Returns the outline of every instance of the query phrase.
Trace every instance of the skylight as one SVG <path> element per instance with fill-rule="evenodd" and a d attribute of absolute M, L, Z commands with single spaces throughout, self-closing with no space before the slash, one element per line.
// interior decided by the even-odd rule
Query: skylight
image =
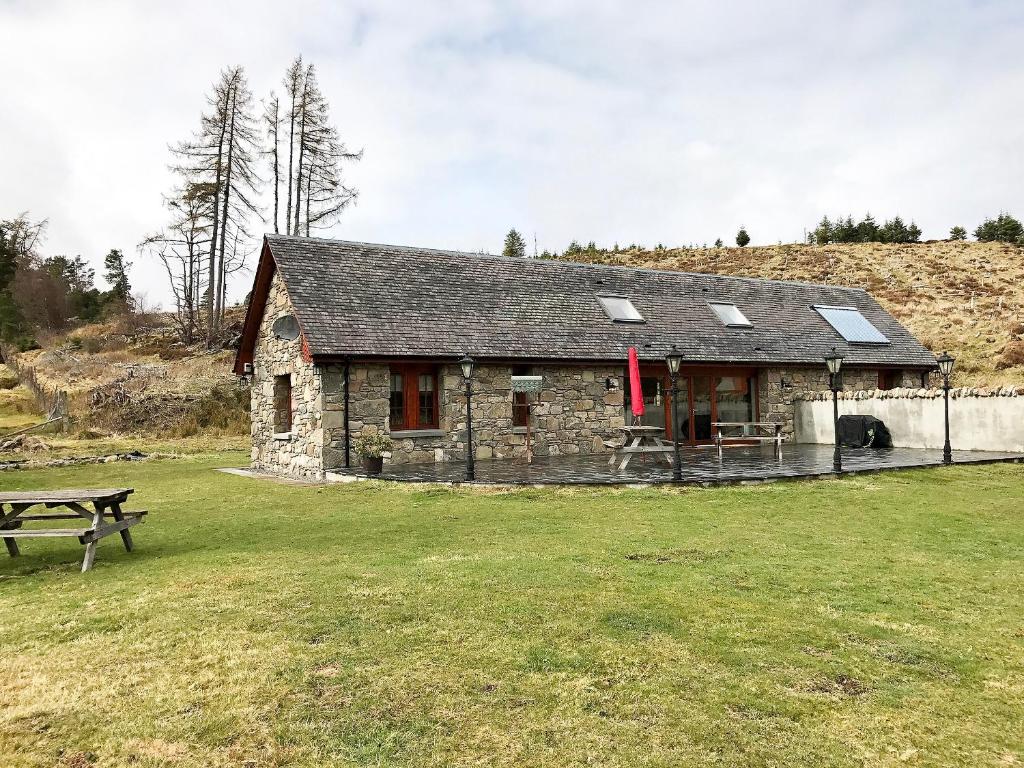
<path fill-rule="evenodd" d="M 814 305 L 814 309 L 847 341 L 853 343 L 878 344 L 890 344 L 889 340 L 868 320 L 861 313 L 858 309 L 851 307 L 841 307 Z"/>
<path fill-rule="evenodd" d="M 601 305 L 605 312 L 612 321 L 619 322 L 641 323 L 645 322 L 643 317 L 635 307 L 629 298 L 623 296 L 607 295 L 598 295 L 597 297 Z"/>
<path fill-rule="evenodd" d="M 752 327 L 752 324 L 735 304 L 722 302 L 709 302 L 710 307 L 725 326 L 730 327 Z"/>

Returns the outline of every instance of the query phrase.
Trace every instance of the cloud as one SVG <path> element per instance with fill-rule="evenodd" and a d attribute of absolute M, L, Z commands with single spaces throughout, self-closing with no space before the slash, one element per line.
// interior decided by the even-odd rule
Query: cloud
<path fill-rule="evenodd" d="M 106 0 L 0 4 L 0 73 L 5 84 L 0 144 L 5 183 L 0 186 L 0 217 L 28 210 L 51 221 L 47 251 L 83 255 L 98 265 L 109 248 L 129 250 L 165 221 L 160 196 L 172 187 L 166 147 L 194 130 L 210 85 L 224 65 L 243 63 L 257 95 L 278 87 L 286 64 L 299 52 L 316 64 L 336 121 L 351 148 L 365 148 L 365 159 L 347 172 L 362 196 L 330 235 L 354 239 L 497 251 L 508 228 L 516 226 L 541 248 L 562 249 L 571 239 L 655 245 L 730 240 L 742 223 L 757 243 L 795 240 L 823 214 L 860 213 L 916 219 L 928 237 L 943 237 L 954 224 L 969 226 L 1004 207 L 1024 214 L 1021 191 L 1024 66 L 1017 50 L 1024 23 L 1024 7 L 1015 2 L 717 3 L 517 2 L 264 2 L 147 4 Z M 152 297 L 167 298 L 157 264 L 139 263 L 133 281 Z M 232 294 L 245 294 L 244 278 Z"/>

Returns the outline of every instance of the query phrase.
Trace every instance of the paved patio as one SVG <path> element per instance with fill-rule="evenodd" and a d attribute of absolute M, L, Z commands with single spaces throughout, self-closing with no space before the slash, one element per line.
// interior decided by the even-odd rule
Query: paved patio
<path fill-rule="evenodd" d="M 722 460 L 713 448 L 681 448 L 683 484 L 712 485 L 832 475 L 833 445 L 798 444 L 786 446 L 780 461 L 769 446 L 733 446 L 725 448 Z M 510 459 L 476 461 L 476 483 L 495 485 L 522 484 L 583 484 L 590 485 L 672 483 L 672 469 L 649 455 L 645 460 L 637 456 L 623 472 L 610 466 L 606 455 L 537 457 L 532 464 Z M 942 450 L 900 448 L 882 449 L 862 448 L 843 448 L 843 474 L 942 465 Z M 446 483 L 465 483 L 465 465 L 462 461 L 441 463 L 388 465 L 379 479 L 410 482 Z M 998 462 L 1024 462 L 1024 454 L 970 451 L 953 451 L 953 461 L 957 464 L 976 464 Z M 359 469 L 332 471 L 337 480 L 367 476 Z"/>

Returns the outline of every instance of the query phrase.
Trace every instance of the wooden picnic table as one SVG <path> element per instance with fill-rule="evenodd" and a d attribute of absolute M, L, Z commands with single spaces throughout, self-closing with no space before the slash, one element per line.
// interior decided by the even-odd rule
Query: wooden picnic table
<path fill-rule="evenodd" d="M 719 458 L 723 456 L 723 443 L 770 443 L 774 444 L 777 457 L 782 460 L 782 445 L 786 438 L 782 433 L 783 424 L 775 422 L 716 422 L 711 425 L 715 430 L 715 443 L 717 447 Z"/>
<path fill-rule="evenodd" d="M 669 454 L 673 452 L 673 447 L 661 438 L 665 431 L 663 427 L 638 425 L 629 425 L 618 428 L 626 435 L 626 443 L 614 451 L 609 461 L 609 466 L 613 466 L 619 461 L 618 470 L 625 470 L 634 456 L 651 454 L 664 459 L 668 465 L 672 466 L 672 460 Z"/>
<path fill-rule="evenodd" d="M 86 546 L 81 572 L 89 571 L 93 566 L 98 540 L 109 535 L 119 532 L 127 552 L 132 551 L 133 543 L 128 529 L 142 521 L 147 511 L 122 511 L 121 506 L 135 490 L 130 488 L 104 489 L 44 490 L 17 492 L 0 492 L 0 534 L 11 557 L 19 555 L 17 538 L 60 537 L 76 537 Z M 71 528 L 44 527 L 27 529 L 22 527 L 25 522 L 83 519 L 89 523 L 83 527 Z"/>

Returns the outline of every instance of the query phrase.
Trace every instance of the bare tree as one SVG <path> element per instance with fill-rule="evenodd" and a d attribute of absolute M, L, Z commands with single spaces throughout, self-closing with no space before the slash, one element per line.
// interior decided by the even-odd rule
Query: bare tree
<path fill-rule="evenodd" d="M 282 180 L 279 171 L 279 106 L 273 94 L 264 117 L 271 146 L 266 152 L 274 157 L 275 181 L 275 232 L 279 231 L 276 210 L 281 183 L 287 184 L 284 228 L 286 234 L 309 236 L 313 229 L 328 227 L 336 221 L 342 211 L 355 200 L 358 192 L 342 183 L 342 162 L 360 160 L 362 152 L 350 152 L 341 140 L 337 128 L 331 124 L 328 103 L 319 88 L 313 64 L 304 64 L 301 56 L 295 59 L 286 71 L 284 85 L 289 101 L 289 108 L 284 118 L 288 123 L 287 137 L 288 147 L 287 169 Z"/>
<path fill-rule="evenodd" d="M 203 187 L 212 190 L 212 206 L 206 270 L 206 289 L 204 299 L 206 335 L 210 344 L 220 330 L 227 287 L 223 284 L 230 271 L 226 263 L 229 229 L 235 239 L 248 240 L 250 236 L 247 226 L 249 215 L 259 213 L 256 201 L 260 180 L 254 169 L 254 157 L 258 141 L 253 112 L 253 99 L 242 68 L 238 66 L 223 71 L 208 100 L 211 111 L 202 116 L 200 130 L 192 140 L 175 145 L 171 150 L 180 161 L 172 168 L 183 177 L 183 189 Z"/>
<path fill-rule="evenodd" d="M 194 344 L 198 339 L 202 329 L 201 303 L 208 286 L 207 274 L 202 265 L 212 239 L 212 229 L 216 208 L 216 192 L 211 185 L 193 184 L 174 192 L 164 200 L 171 213 L 171 221 L 166 229 L 148 237 L 139 245 L 140 250 L 147 251 L 160 260 L 166 270 L 175 304 L 175 321 L 179 337 L 184 344 Z"/>
<path fill-rule="evenodd" d="M 270 156 L 273 182 L 273 228 L 275 233 L 279 233 L 280 172 L 281 172 L 279 155 L 281 118 L 280 113 L 280 99 L 272 90 L 269 97 L 264 103 L 263 119 L 269 148 L 264 153 Z"/>

